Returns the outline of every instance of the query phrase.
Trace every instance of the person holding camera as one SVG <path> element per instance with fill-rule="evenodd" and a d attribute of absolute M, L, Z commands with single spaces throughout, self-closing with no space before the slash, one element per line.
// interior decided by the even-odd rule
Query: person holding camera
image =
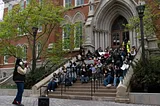
<path fill-rule="evenodd" d="M 14 71 L 13 74 L 13 81 L 16 83 L 17 87 L 17 94 L 13 102 L 11 103 L 14 104 L 15 104 L 19 106 L 24 106 L 22 103 L 21 105 L 22 97 L 24 89 L 25 76 L 27 69 L 27 63 L 25 64 L 22 60 L 22 59 L 17 58 Z"/>

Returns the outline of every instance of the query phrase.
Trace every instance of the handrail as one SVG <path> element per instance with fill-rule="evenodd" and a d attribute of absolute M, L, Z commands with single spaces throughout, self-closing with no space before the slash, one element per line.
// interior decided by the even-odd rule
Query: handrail
<path fill-rule="evenodd" d="M 130 67 L 129 67 L 127 72 L 122 81 L 121 80 L 117 88 L 116 97 L 115 101 L 120 102 L 126 101 L 124 102 L 129 101 L 129 95 L 128 90 L 130 81 L 133 74 L 133 71 L 132 64 L 134 64 L 134 60 L 135 61 L 139 60 L 141 55 L 140 54 L 141 49 L 140 51 L 141 47 L 142 46 L 139 46 L 138 50 L 132 62 L 131 61 Z"/>
<path fill-rule="evenodd" d="M 37 94 L 39 89 L 42 88 L 40 87 L 44 85 L 47 84 L 48 80 L 49 82 L 50 80 L 53 76 L 54 73 L 58 73 L 61 67 L 55 71 L 45 78 L 33 86 L 32 89 L 33 94 Z M 72 61 L 73 63 L 76 59 L 76 57 L 73 57 L 72 60 L 69 61 Z M 68 66 L 68 62 L 70 62 L 68 61 L 64 66 Z"/>
<path fill-rule="evenodd" d="M 135 58 L 137 55 L 141 47 L 140 45 L 137 50 L 135 55 L 134 55 L 133 59 L 129 65 L 128 69 L 126 70 L 128 71 L 133 63 L 135 59 Z M 127 75 L 125 73 L 125 75 L 123 77 Z M 126 71 L 126 73 L 127 73 L 127 72 Z"/>

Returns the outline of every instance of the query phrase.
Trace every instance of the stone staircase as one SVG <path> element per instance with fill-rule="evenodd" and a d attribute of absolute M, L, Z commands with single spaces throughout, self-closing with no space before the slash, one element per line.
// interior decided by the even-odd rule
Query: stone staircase
<path fill-rule="evenodd" d="M 97 100 L 106 101 L 110 101 L 114 102 L 115 101 L 116 93 L 116 88 L 114 87 L 107 88 L 101 84 L 100 85 L 97 80 L 97 84 L 96 81 L 94 85 L 94 81 L 92 81 L 92 90 L 91 87 L 91 80 L 90 82 L 81 84 L 80 80 L 77 80 L 73 85 L 68 87 L 69 86 L 65 87 L 64 85 L 59 85 L 59 87 L 55 89 L 57 90 L 53 92 L 49 92 L 48 97 L 56 98 L 71 99 L 88 100 Z M 95 87 L 93 86 L 95 85 Z"/>

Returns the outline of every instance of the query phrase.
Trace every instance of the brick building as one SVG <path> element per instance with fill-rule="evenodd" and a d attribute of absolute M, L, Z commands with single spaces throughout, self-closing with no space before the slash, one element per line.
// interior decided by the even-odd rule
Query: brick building
<path fill-rule="evenodd" d="M 78 32 L 80 33 L 79 39 L 78 37 L 74 42 L 76 42 L 76 47 L 75 45 L 74 51 L 79 50 L 80 45 L 82 45 L 88 50 L 88 49 L 92 51 L 96 50 L 98 47 L 102 47 L 103 50 L 109 46 L 110 47 L 117 47 L 122 43 L 124 39 L 130 40 L 132 46 L 133 45 L 134 45 L 138 47 L 139 43 L 139 39 L 137 38 L 137 34 L 134 30 L 130 31 L 125 31 L 123 24 L 127 24 L 130 18 L 138 15 L 136 8 L 140 0 L 55 0 L 60 4 L 58 5 L 63 5 L 64 7 L 73 6 L 73 8 L 67 11 L 64 15 L 65 23 L 64 21 L 63 25 L 79 23 L 75 30 L 75 36 L 77 31 Z M 0 58 L 0 75 L 2 76 L 6 74 L 7 72 L 7 76 L 13 72 L 14 63 L 16 58 L 11 57 L 9 58 L 5 56 Z M 25 7 L 29 1 L 30 0 L 6 0 L 5 5 L 5 13 L 7 13 L 7 11 L 11 10 L 13 6 L 19 3 L 20 3 L 21 6 L 25 8 Z M 18 45 L 23 47 L 26 52 L 26 57 L 31 57 L 31 51 L 27 49 L 26 39 L 25 36 L 22 36 L 22 40 L 18 42 L 15 43 L 15 45 Z M 157 38 L 153 38 L 149 43 L 147 43 L 150 48 L 156 48 L 157 46 L 154 42 Z M 53 36 L 49 39 L 48 44 L 47 42 L 48 48 L 54 41 L 55 43 L 56 39 L 53 32 Z M 71 35 L 68 35 L 62 30 L 60 30 L 62 37 L 63 41 L 64 41 Z M 44 29 L 43 28 L 39 28 L 39 32 L 40 32 Z M 37 52 L 40 46 L 41 45 L 37 45 Z M 83 40 L 82 44 L 81 44 L 80 40 Z"/>

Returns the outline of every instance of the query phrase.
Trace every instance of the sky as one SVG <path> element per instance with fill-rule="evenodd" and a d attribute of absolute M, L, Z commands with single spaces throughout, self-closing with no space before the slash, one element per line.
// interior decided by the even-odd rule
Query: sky
<path fill-rule="evenodd" d="M 4 7 L 4 3 L 3 0 L 0 0 L 0 21 L 3 20 Z"/>

